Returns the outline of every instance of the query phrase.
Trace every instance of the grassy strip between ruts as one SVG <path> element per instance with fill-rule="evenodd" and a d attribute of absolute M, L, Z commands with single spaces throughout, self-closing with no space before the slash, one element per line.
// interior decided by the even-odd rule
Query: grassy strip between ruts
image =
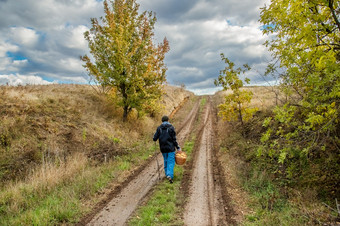
<path fill-rule="evenodd" d="M 145 144 L 140 147 L 138 151 L 133 151 L 126 155 L 118 157 L 113 160 L 98 166 L 91 164 L 85 156 L 81 154 L 74 156 L 65 163 L 53 164 L 47 164 L 42 168 L 33 174 L 30 178 L 23 182 L 17 182 L 3 188 L 0 192 L 0 225 L 51 225 L 75 223 L 79 221 L 81 217 L 89 211 L 89 207 L 98 201 L 98 192 L 102 192 L 111 182 L 122 182 L 125 176 L 125 172 L 141 164 L 155 152 L 155 147 L 150 145 Z"/>
<path fill-rule="evenodd" d="M 184 170 L 183 167 L 176 165 L 174 172 L 174 183 L 170 184 L 167 180 L 162 181 L 155 187 L 154 192 L 151 197 L 145 205 L 138 209 L 134 217 L 129 221 L 129 225 L 183 225 L 183 222 L 177 217 L 180 216 L 179 209 L 176 208 L 176 206 L 180 206 L 181 202 L 185 201 L 180 199 L 181 187 L 181 181 L 183 177 Z M 190 141 L 185 143 L 183 149 L 188 155 L 187 161 L 191 161 L 191 153 L 193 149 L 194 145 L 194 141 Z"/>
<path fill-rule="evenodd" d="M 202 112 L 205 106 L 207 101 L 206 97 L 203 97 L 200 102 L 200 112 Z"/>

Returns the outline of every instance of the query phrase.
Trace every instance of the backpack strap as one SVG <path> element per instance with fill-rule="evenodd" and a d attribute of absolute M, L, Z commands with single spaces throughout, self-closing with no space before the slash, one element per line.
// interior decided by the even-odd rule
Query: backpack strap
<path fill-rule="evenodd" d="M 169 133 L 169 128 L 166 128 L 167 133 Z M 162 134 L 162 130 L 163 131 L 160 127 L 160 134 Z"/>

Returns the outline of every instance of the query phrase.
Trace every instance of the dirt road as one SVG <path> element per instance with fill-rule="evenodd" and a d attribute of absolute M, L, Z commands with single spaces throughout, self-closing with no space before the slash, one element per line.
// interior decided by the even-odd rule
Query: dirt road
<path fill-rule="evenodd" d="M 199 128 L 192 161 L 188 170 L 187 177 L 183 184 L 186 193 L 187 199 L 182 217 L 185 225 L 234 225 L 233 214 L 233 210 L 230 206 L 229 197 L 227 193 L 221 166 L 217 158 L 214 150 L 215 122 L 215 115 L 211 98 L 210 96 L 200 117 L 200 124 L 196 123 L 200 113 L 200 100 L 198 97 L 190 112 L 184 120 L 181 127 L 177 129 L 179 143 L 183 144 L 195 128 Z M 160 153 L 142 169 L 136 173 L 112 196 L 110 200 L 100 207 L 100 209 L 87 220 L 87 225 L 125 225 L 131 214 L 135 211 L 158 181 L 160 172 L 161 178 L 164 178 L 163 169 L 163 160 Z M 157 159 L 159 164 L 159 171 L 158 170 Z"/>
<path fill-rule="evenodd" d="M 234 223 L 228 220 L 228 213 L 226 212 L 228 208 L 225 203 L 222 193 L 220 179 L 218 176 L 218 170 L 214 169 L 213 163 L 216 162 L 213 153 L 213 128 L 213 115 L 211 103 L 211 99 L 209 98 L 203 114 L 203 124 L 199 138 L 197 142 L 199 142 L 198 147 L 195 151 L 192 174 L 191 177 L 191 183 L 189 187 L 189 196 L 185 208 L 184 216 L 183 216 L 185 225 L 196 225 L 194 226 L 203 225 L 225 225 L 232 224 Z"/>
<path fill-rule="evenodd" d="M 143 200 L 143 199 L 157 182 L 158 180 L 157 164 L 157 160 L 158 160 L 160 172 L 162 178 L 164 177 L 163 172 L 163 160 L 161 154 L 159 154 L 139 173 L 133 178 L 116 194 L 112 198 L 89 222 L 87 225 L 124 225 L 130 216 Z M 192 129 L 196 116 L 199 112 L 199 101 L 197 101 L 191 111 L 187 116 L 178 132 L 177 138 L 178 138 L 180 144 L 184 143 L 184 141 L 189 134 Z"/>

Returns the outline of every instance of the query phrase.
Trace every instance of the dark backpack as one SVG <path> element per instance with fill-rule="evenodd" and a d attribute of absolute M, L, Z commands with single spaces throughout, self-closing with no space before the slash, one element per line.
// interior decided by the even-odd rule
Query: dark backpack
<path fill-rule="evenodd" d="M 173 140 L 171 134 L 172 130 L 171 127 L 161 127 L 159 128 L 160 132 L 159 139 L 160 147 L 162 152 L 170 152 L 174 151 L 175 146 L 174 148 Z"/>

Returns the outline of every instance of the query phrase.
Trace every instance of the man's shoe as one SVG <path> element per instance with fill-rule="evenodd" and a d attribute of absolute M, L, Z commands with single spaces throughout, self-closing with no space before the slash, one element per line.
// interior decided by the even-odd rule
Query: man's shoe
<path fill-rule="evenodd" d="M 173 181 L 171 177 L 169 176 L 167 176 L 167 178 L 172 185 Z"/>

